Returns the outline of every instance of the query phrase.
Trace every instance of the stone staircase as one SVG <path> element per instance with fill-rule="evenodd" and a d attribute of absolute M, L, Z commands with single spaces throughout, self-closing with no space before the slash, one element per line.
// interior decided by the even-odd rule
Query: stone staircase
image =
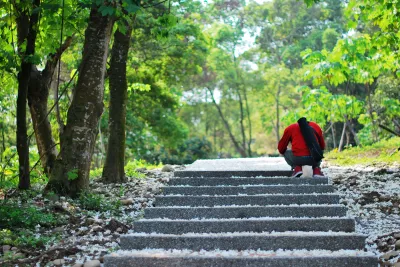
<path fill-rule="evenodd" d="M 163 190 L 163 195 L 156 197 L 155 206 L 145 210 L 144 218 L 134 223 L 135 233 L 121 236 L 120 245 L 122 250 L 105 257 L 105 267 L 124 266 L 273 266 L 314 266 L 332 267 L 342 266 L 361 267 L 378 266 L 377 258 L 371 254 L 364 252 L 365 236 L 355 233 L 355 220 L 346 216 L 346 208 L 339 204 L 339 196 L 334 191 L 333 186 L 328 184 L 328 178 L 288 178 L 288 171 L 178 171 Z"/>

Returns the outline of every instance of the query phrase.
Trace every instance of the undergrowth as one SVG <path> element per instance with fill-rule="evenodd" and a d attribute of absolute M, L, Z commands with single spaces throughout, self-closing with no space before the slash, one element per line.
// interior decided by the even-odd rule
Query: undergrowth
<path fill-rule="evenodd" d="M 400 164 L 400 137 L 396 137 L 386 140 L 382 140 L 371 145 L 362 147 L 350 147 L 341 152 L 338 152 L 337 149 L 329 152 L 325 155 L 325 160 L 331 163 L 339 165 L 380 165 L 382 164 L 387 165 Z"/>

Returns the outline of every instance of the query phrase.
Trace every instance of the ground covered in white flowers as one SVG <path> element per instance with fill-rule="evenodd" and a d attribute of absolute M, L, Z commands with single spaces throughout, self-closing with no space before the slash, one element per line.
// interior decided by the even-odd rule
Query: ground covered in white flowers
<path fill-rule="evenodd" d="M 325 169 L 325 173 L 330 177 L 334 185 L 342 196 L 341 203 L 347 206 L 349 210 L 348 214 L 356 219 L 356 230 L 357 232 L 368 236 L 366 249 L 378 255 L 382 266 L 400 266 L 400 165 L 394 165 L 392 166 L 361 166 L 345 167 L 329 166 Z"/>
<path fill-rule="evenodd" d="M 103 261 L 103 257 L 118 248 L 119 236 L 132 231 L 134 221 L 142 217 L 144 208 L 152 205 L 155 195 L 159 193 L 162 186 L 173 176 L 172 172 L 163 172 L 159 170 L 146 170 L 142 169 L 143 177 L 139 178 L 131 178 L 124 184 L 104 184 L 95 179 L 90 181 L 90 191 L 77 199 L 71 199 L 54 195 L 42 196 L 40 188 L 31 191 L 32 198 L 27 199 L 26 196 L 16 191 L 9 191 L 4 197 L 8 199 L 7 203 L 14 203 L 17 207 L 30 206 L 37 207 L 53 215 L 59 221 L 56 226 L 52 225 L 36 225 L 30 238 L 37 240 L 43 240 L 43 243 L 33 242 L 19 245 L 10 243 L 4 235 L 5 231 L 0 233 L 0 266 L 84 266 L 100 266 Z M 174 167 L 179 170 L 179 165 Z"/>
<path fill-rule="evenodd" d="M 84 266 L 100 266 L 105 255 L 117 251 L 120 235 L 133 232 L 133 222 L 142 216 L 144 208 L 152 205 L 155 195 L 159 193 L 161 188 L 172 177 L 172 173 L 159 170 L 140 170 L 147 176 L 143 178 L 131 178 L 127 183 L 112 185 L 104 184 L 95 180 L 91 180 L 91 190 L 86 197 L 76 200 L 55 196 L 43 196 L 39 193 L 28 199 L 17 192 L 7 192 L 7 197 L 18 205 L 34 205 L 51 212 L 61 220 L 56 226 L 37 225 L 34 229 L 34 235 L 39 238 L 43 236 L 50 237 L 42 244 L 36 243 L 32 246 L 22 245 L 9 245 L 0 233 L 0 266 Z M 326 166 L 323 171 L 328 174 L 337 190 L 342 195 L 341 203 L 349 207 L 348 215 L 354 217 L 357 223 L 357 233 L 368 235 L 366 249 L 367 253 L 378 255 L 382 266 L 399 266 L 400 242 L 400 165 L 393 166 L 347 167 Z M 176 170 L 182 167 L 174 166 Z"/>

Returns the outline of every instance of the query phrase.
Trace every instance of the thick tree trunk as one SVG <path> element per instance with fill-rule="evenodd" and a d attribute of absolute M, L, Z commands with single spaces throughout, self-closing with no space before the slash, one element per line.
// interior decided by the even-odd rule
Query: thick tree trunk
<path fill-rule="evenodd" d="M 103 110 L 104 77 L 107 54 L 113 21 L 111 17 L 107 16 L 103 16 L 93 7 L 90 14 L 88 26 L 85 33 L 85 38 L 82 61 L 78 81 L 75 90 L 74 98 L 68 111 L 67 122 L 62 138 L 62 145 L 49 180 L 46 190 L 52 190 L 61 194 L 67 194 L 71 196 L 76 196 L 81 192 L 87 189 L 89 184 L 89 177 L 90 165 L 98 129 L 97 128 L 98 123 Z"/>
<path fill-rule="evenodd" d="M 233 134 L 230 128 L 229 124 L 226 120 L 223 114 L 221 109 L 217 103 L 216 102 L 212 92 L 211 89 L 207 88 L 209 91 L 211 95 L 213 103 L 217 109 L 218 112 L 229 135 L 230 138 L 237 152 L 243 157 L 247 157 L 246 151 L 240 146 Z"/>
<path fill-rule="evenodd" d="M 31 79 L 29 84 L 28 97 L 28 103 L 30 110 L 34 131 L 42 166 L 46 174 L 50 175 L 51 169 L 53 168 L 55 160 L 57 156 L 56 144 L 52 136 L 51 126 L 47 114 L 47 107 L 49 91 L 49 82 L 45 76 L 34 67 L 31 73 Z"/>
<path fill-rule="evenodd" d="M 109 125 L 110 133 L 108 143 L 105 165 L 104 165 L 102 177 L 105 182 L 114 183 L 118 183 L 126 181 L 124 168 L 125 162 L 125 136 L 126 114 L 127 91 L 126 68 L 127 61 L 130 44 L 130 40 L 132 29 L 128 24 L 126 33 L 124 34 L 117 30 L 114 35 L 114 41 L 111 53 L 111 57 L 109 75 L 110 99 L 109 116 Z"/>
<path fill-rule="evenodd" d="M 39 17 L 39 13 L 33 13 L 30 18 L 26 10 L 20 10 L 17 20 L 18 40 L 18 50 L 22 56 L 21 69 L 18 75 L 18 86 L 17 109 L 17 131 L 16 135 L 17 143 L 17 148 L 19 159 L 19 183 L 18 187 L 21 189 L 30 189 L 30 182 L 29 151 L 29 142 L 27 134 L 27 126 L 26 117 L 28 88 L 29 84 L 32 66 L 32 63 L 27 60 L 28 57 L 34 55 L 35 51 L 35 45 L 37 33 L 37 28 Z M 32 9 L 40 6 L 40 0 L 35 0 L 32 5 Z M 23 52 L 21 46 L 23 44 L 26 39 L 26 48 Z"/>
<path fill-rule="evenodd" d="M 49 58 L 43 71 L 38 71 L 36 67 L 32 68 L 28 92 L 28 103 L 30 110 L 34 131 L 42 166 L 46 174 L 50 175 L 52 169 L 57 156 L 57 151 L 55 142 L 52 135 L 51 125 L 47 115 L 48 111 L 48 98 L 53 75 L 58 62 L 62 54 L 72 43 L 72 37 L 68 37 L 58 51 L 54 54 L 49 55 Z"/>

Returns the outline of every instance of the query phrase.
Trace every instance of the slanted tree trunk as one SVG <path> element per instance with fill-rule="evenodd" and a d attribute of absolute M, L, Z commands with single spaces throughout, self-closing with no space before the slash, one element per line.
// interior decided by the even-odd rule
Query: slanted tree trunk
<path fill-rule="evenodd" d="M 102 16 L 98 11 L 96 7 L 92 7 L 87 28 L 85 34 L 85 39 L 81 66 L 74 96 L 68 111 L 66 127 L 61 140 L 62 145 L 49 180 L 46 190 L 52 190 L 60 194 L 67 194 L 74 197 L 88 188 L 90 167 L 93 151 L 98 130 L 97 126 L 103 110 L 104 77 L 107 55 L 113 22 L 112 18 L 108 16 Z"/>
<path fill-rule="evenodd" d="M 17 131 L 16 135 L 17 143 L 17 148 L 19 159 L 19 183 L 18 188 L 23 189 L 30 189 L 29 145 L 29 142 L 27 134 L 26 110 L 27 102 L 28 88 L 31 74 L 32 64 L 29 57 L 35 54 L 35 46 L 39 16 L 39 12 L 33 12 L 29 17 L 28 10 L 23 9 L 18 11 L 17 24 L 18 46 L 18 51 L 22 57 L 21 68 L 18 74 L 18 86 L 17 109 Z M 40 6 L 40 0 L 34 0 L 32 4 L 32 9 L 36 8 Z M 26 40 L 26 47 L 25 51 L 22 51 L 22 45 Z"/>
<path fill-rule="evenodd" d="M 246 110 L 248 123 L 248 128 L 249 126 L 248 132 L 249 132 L 247 152 L 249 157 L 253 156 L 252 155 L 251 147 L 252 139 L 252 127 L 250 115 L 250 110 L 248 102 L 246 88 L 244 90 L 244 98 L 246 106 Z"/>
<path fill-rule="evenodd" d="M 220 107 L 216 102 L 212 92 L 211 89 L 207 88 L 209 91 L 211 95 L 212 101 L 218 112 L 223 123 L 236 150 L 242 157 L 247 157 L 246 151 L 240 146 L 233 134 L 230 127 L 228 122 L 225 118 Z"/>
<path fill-rule="evenodd" d="M 120 183 L 126 181 L 124 168 L 125 162 L 125 136 L 126 114 L 127 92 L 126 66 L 128 57 L 128 53 L 130 45 L 130 40 L 132 29 L 128 24 L 127 29 L 125 34 L 117 30 L 114 35 L 114 41 L 111 53 L 111 57 L 109 75 L 110 99 L 109 114 L 109 126 L 110 132 L 105 163 L 102 176 L 103 180 L 110 183 Z"/>
<path fill-rule="evenodd" d="M 275 98 L 276 106 L 276 131 L 277 143 L 279 143 L 280 139 L 280 130 L 279 132 L 280 126 L 280 115 L 279 111 L 280 101 L 280 92 L 281 90 L 279 85 L 278 88 Z"/>
<path fill-rule="evenodd" d="M 239 99 L 240 117 L 240 126 L 242 138 L 242 145 L 241 145 L 242 150 L 246 151 L 246 137 L 244 123 L 244 112 L 242 96 L 241 97 L 240 89 L 238 88 L 236 88 L 237 94 Z"/>

